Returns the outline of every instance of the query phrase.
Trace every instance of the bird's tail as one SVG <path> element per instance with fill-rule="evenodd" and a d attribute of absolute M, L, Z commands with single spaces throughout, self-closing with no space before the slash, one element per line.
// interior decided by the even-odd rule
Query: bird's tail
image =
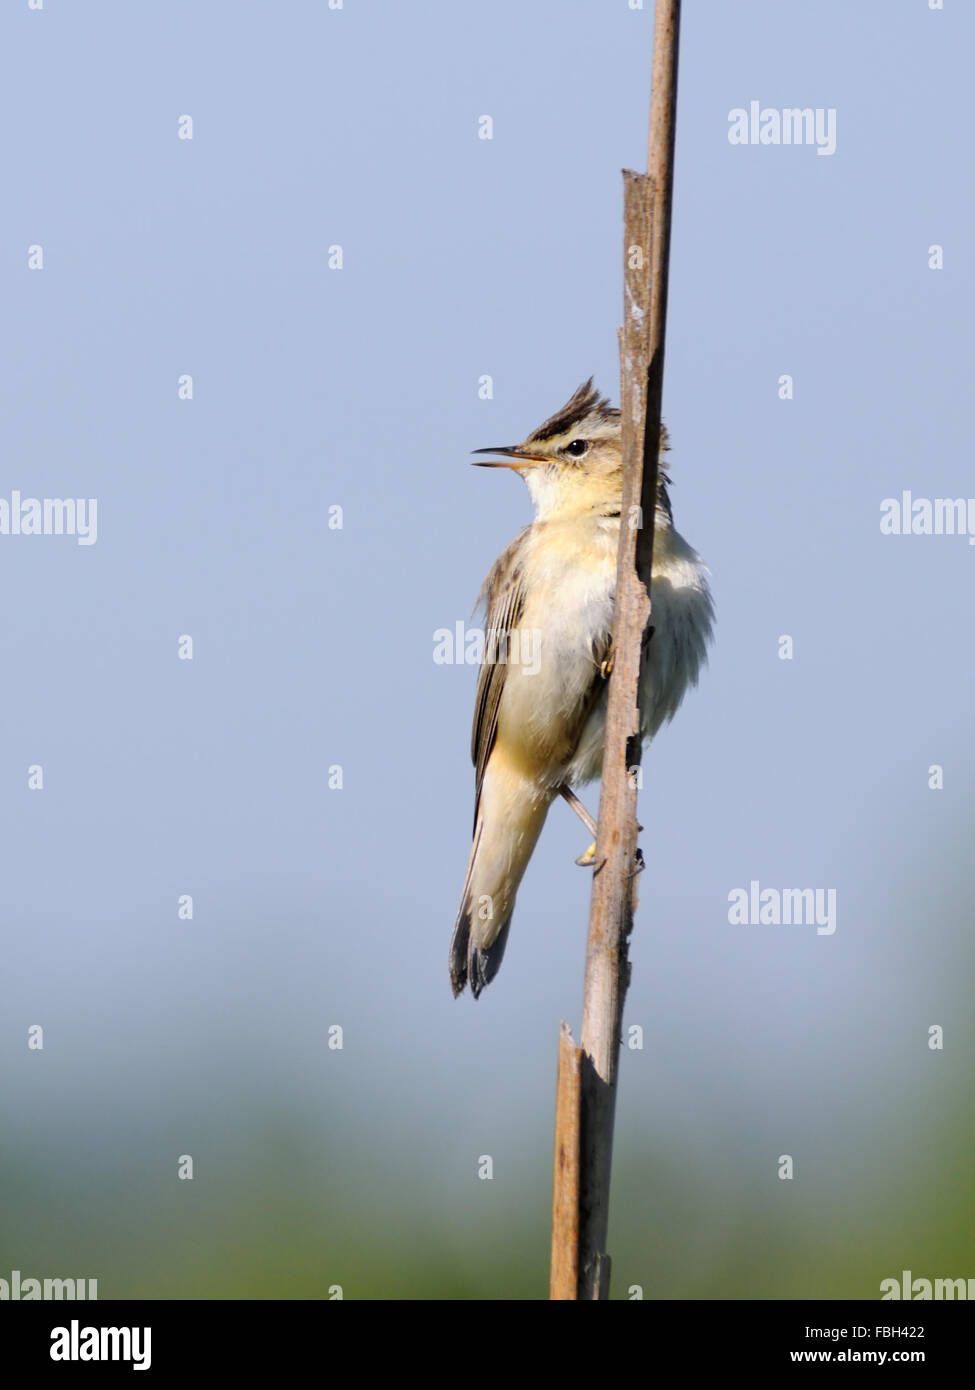
<path fill-rule="evenodd" d="M 459 995 L 468 983 L 475 998 L 495 976 L 501 964 L 507 940 L 516 893 L 544 823 L 553 793 L 505 764 L 496 748 L 484 776 L 459 914 L 454 929 L 449 958 L 450 979 L 455 995 Z"/>

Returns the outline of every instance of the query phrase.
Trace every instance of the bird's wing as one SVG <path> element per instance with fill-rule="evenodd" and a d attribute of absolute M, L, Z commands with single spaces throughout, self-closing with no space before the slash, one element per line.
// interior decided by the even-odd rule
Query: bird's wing
<path fill-rule="evenodd" d="M 476 693 L 471 750 L 475 771 L 475 826 L 485 770 L 496 739 L 500 706 L 503 694 L 508 666 L 506 659 L 491 659 L 504 635 L 509 635 L 518 625 L 524 609 L 525 591 L 520 560 L 522 547 L 528 530 L 520 534 L 497 560 L 486 580 L 479 601 L 484 598 L 486 615 L 484 652 Z"/>

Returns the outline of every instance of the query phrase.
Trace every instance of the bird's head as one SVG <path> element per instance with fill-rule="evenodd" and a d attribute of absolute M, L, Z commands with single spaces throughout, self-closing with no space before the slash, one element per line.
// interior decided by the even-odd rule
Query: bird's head
<path fill-rule="evenodd" d="M 518 445 L 478 449 L 474 453 L 504 456 L 490 461 L 476 460 L 480 466 L 511 468 L 525 479 L 539 516 L 566 510 L 595 510 L 615 503 L 618 509 L 622 491 L 622 451 L 620 411 L 598 394 L 591 378 L 580 386 L 566 404 Z M 666 448 L 666 431 L 661 430 L 661 449 Z"/>

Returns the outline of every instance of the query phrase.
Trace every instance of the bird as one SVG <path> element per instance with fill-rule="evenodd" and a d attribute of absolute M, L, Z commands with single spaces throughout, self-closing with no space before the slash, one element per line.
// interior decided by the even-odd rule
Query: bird
<path fill-rule="evenodd" d="M 588 379 L 568 401 L 520 444 L 474 450 L 475 455 L 500 456 L 480 466 L 514 469 L 527 484 L 535 515 L 492 565 L 476 603 L 486 614 L 483 654 L 476 691 L 471 750 L 476 775 L 473 836 L 462 896 L 449 951 L 449 976 L 455 998 L 468 986 L 476 1000 L 498 972 L 508 940 L 516 894 L 554 798 L 564 796 L 595 836 L 595 824 L 572 788 L 601 774 L 609 676 L 612 670 L 612 624 L 622 503 L 622 446 L 620 414 Z M 641 734 L 646 741 L 674 716 L 688 689 L 697 684 L 713 634 L 714 608 L 706 565 L 674 527 L 668 467 L 663 456 L 670 447 L 666 427 L 661 427 L 651 586 L 652 641 L 645 645 L 640 674 Z M 577 863 L 593 862 L 593 844 Z"/>

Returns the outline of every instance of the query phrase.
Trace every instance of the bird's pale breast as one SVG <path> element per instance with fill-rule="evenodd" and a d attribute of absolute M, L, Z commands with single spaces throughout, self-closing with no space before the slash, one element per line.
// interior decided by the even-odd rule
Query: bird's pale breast
<path fill-rule="evenodd" d="M 536 527 L 526 541 L 523 562 L 526 597 L 520 624 L 522 653 L 531 652 L 533 662 L 522 661 L 508 670 L 497 733 L 508 755 L 543 785 L 578 784 L 600 776 L 607 688 L 598 668 L 607 654 L 612 622 L 619 521 L 594 517 L 590 525 L 547 523 Z M 679 534 L 667 528 L 656 539 L 652 600 L 654 632 L 641 677 L 641 702 L 645 711 L 644 736 L 650 737 L 675 713 L 688 687 L 697 681 L 710 633 L 712 612 L 704 565 Z"/>
<path fill-rule="evenodd" d="M 592 704 L 593 688 L 611 631 L 619 522 L 595 517 L 590 524 L 547 522 L 535 526 L 526 544 L 523 562 L 525 602 L 519 627 L 524 635 L 520 650 L 535 653 L 534 663 L 522 662 L 508 671 L 499 722 L 499 737 L 510 751 L 518 750 L 523 765 L 553 785 L 560 780 L 560 770 L 573 755 Z"/>

